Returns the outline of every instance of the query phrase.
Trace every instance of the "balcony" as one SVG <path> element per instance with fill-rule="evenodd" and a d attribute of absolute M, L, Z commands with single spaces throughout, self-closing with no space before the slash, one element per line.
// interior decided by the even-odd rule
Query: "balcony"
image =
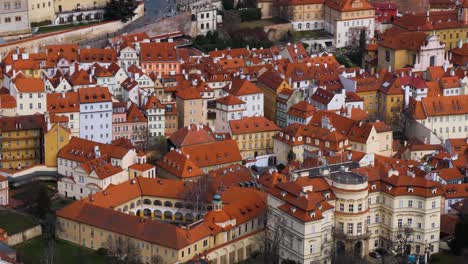
<path fill-rule="evenodd" d="M 334 237 L 338 239 L 347 240 L 355 240 L 368 239 L 371 235 L 371 233 L 369 229 L 364 230 L 364 233 L 354 235 L 345 233 L 343 231 L 335 229 L 333 233 Z"/>

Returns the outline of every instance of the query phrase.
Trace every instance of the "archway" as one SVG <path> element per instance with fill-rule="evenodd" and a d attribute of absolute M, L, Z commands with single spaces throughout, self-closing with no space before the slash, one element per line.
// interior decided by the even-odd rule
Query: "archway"
<path fill-rule="evenodd" d="M 154 217 L 158 219 L 161 219 L 162 217 L 162 212 L 159 210 L 155 210 L 154 213 Z"/>
<path fill-rule="evenodd" d="M 172 212 L 169 211 L 165 211 L 164 214 L 164 219 L 168 220 L 172 220 Z"/>
<path fill-rule="evenodd" d="M 155 200 L 153 203 L 153 205 L 157 206 L 161 206 L 162 204 L 163 203 L 159 200 Z"/>
<path fill-rule="evenodd" d="M 178 221 L 182 221 L 183 219 L 183 214 L 179 212 L 176 212 L 174 215 L 175 220 Z"/>
<path fill-rule="evenodd" d="M 363 246 L 362 241 L 359 241 L 355 243 L 354 248 L 354 255 L 357 257 L 361 257 L 362 255 L 362 248 Z"/>
<path fill-rule="evenodd" d="M 150 217 L 151 215 L 151 210 L 149 209 L 144 209 L 144 211 L 143 212 L 145 217 Z"/>

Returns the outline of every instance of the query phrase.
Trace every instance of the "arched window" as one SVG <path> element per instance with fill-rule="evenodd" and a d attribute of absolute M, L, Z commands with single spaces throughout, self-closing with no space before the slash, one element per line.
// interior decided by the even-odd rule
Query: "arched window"
<path fill-rule="evenodd" d="M 136 208 L 135 207 L 135 203 L 132 202 L 130 205 L 130 209 Z"/>
<path fill-rule="evenodd" d="M 186 205 L 185 203 L 185 208 L 188 209 L 193 209 L 193 207 L 194 209 L 193 204 L 187 203 Z"/>
<path fill-rule="evenodd" d="M 150 205 L 152 204 L 151 200 L 149 199 L 144 199 L 143 202 L 143 204 Z"/>
<path fill-rule="evenodd" d="M 153 205 L 157 206 L 161 206 L 162 204 L 163 203 L 159 200 L 155 200 L 153 203 Z"/>
<path fill-rule="evenodd" d="M 298 25 L 298 29 L 301 30 L 302 28 L 302 23 L 299 23 Z"/>
<path fill-rule="evenodd" d="M 166 201 L 165 203 L 164 201 L 164 206 L 168 207 L 172 207 L 172 202 L 168 201 Z"/>
<path fill-rule="evenodd" d="M 128 207 L 126 204 L 123 208 L 123 212 L 124 212 L 128 211 Z"/>
<path fill-rule="evenodd" d="M 180 202 L 176 202 L 174 205 L 174 207 L 178 208 L 182 208 L 185 206 Z"/>
<path fill-rule="evenodd" d="M 204 24 L 202 22 L 201 27 L 202 31 L 204 28 Z"/>
<path fill-rule="evenodd" d="M 310 23 L 306 23 L 306 29 L 310 29 Z"/>

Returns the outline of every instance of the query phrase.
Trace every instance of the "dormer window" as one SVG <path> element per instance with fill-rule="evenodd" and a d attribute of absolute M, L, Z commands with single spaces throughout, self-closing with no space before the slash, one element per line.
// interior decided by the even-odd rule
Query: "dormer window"
<path fill-rule="evenodd" d="M 281 197 L 285 197 L 286 196 L 286 192 L 282 192 L 280 193 Z"/>
<path fill-rule="evenodd" d="M 298 210 L 294 207 L 290 207 L 292 208 L 290 209 L 292 213 L 295 213 L 296 210 Z"/>
<path fill-rule="evenodd" d="M 314 141 L 315 145 L 319 145 L 319 140 L 317 139 L 315 139 L 315 143 Z"/>
<path fill-rule="evenodd" d="M 309 215 L 311 218 L 315 218 L 315 212 L 313 211 L 309 213 Z"/>
<path fill-rule="evenodd" d="M 388 184 L 386 188 L 388 192 L 389 191 L 392 189 L 392 186 L 389 185 Z"/>
<path fill-rule="evenodd" d="M 376 188 L 376 184 L 372 184 L 371 187 L 372 190 L 375 190 Z"/>
<path fill-rule="evenodd" d="M 413 193 L 414 192 L 414 188 L 412 187 L 408 187 L 408 191 L 409 193 Z"/>
<path fill-rule="evenodd" d="M 298 136 L 298 141 L 302 141 L 302 136 L 300 136 L 299 138 Z"/>
<path fill-rule="evenodd" d="M 311 143 L 311 138 L 309 137 L 307 137 L 306 140 L 307 143 Z"/>
<path fill-rule="evenodd" d="M 432 194 L 436 194 L 437 190 L 436 186 L 435 188 L 434 186 L 431 190 Z"/>

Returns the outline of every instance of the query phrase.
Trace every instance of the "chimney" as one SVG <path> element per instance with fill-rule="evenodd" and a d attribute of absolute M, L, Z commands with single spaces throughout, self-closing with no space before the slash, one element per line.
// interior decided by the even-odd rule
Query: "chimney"
<path fill-rule="evenodd" d="M 94 153 L 96 158 L 99 158 L 100 156 L 100 150 L 98 145 L 97 144 L 94 148 Z"/>
<path fill-rule="evenodd" d="M 445 64 L 444 62 L 443 67 L 444 72 L 447 72 L 448 68 L 448 66 L 446 62 Z"/>
<path fill-rule="evenodd" d="M 63 90 L 61 93 L 61 97 L 64 98 L 65 98 L 65 92 Z"/>

